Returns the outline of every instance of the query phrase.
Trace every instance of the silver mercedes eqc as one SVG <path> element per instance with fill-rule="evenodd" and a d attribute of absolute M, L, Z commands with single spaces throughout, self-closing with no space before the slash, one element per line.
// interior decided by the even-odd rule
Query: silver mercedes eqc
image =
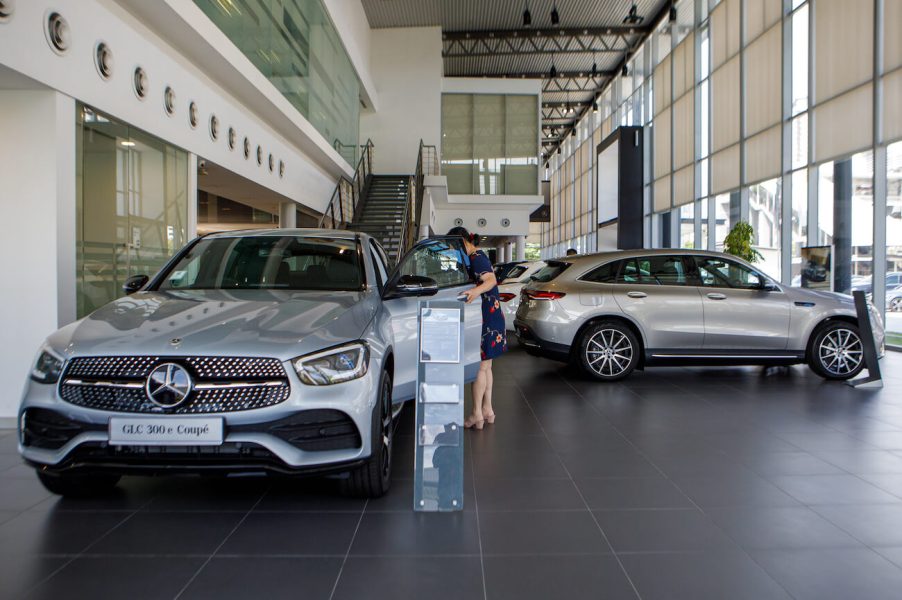
<path fill-rule="evenodd" d="M 589 375 L 609 382 L 627 377 L 634 369 L 655 365 L 723 365 L 807 363 L 815 373 L 827 379 L 850 379 L 864 369 L 863 342 L 852 297 L 841 294 L 790 287 L 776 282 L 750 264 L 724 253 L 668 249 L 613 252 L 551 260 L 522 290 L 522 299 L 514 321 L 518 338 L 528 352 L 579 364 Z M 868 307 L 878 355 L 883 356 L 884 334 L 882 319 L 872 304 Z"/>
<path fill-rule="evenodd" d="M 155 277 L 135 276 L 126 283 L 126 296 L 53 333 L 38 352 L 19 412 L 19 450 L 49 491 L 65 495 L 92 493 L 113 487 L 122 474 L 271 472 L 284 474 L 337 473 L 348 493 L 366 496 L 384 495 L 390 483 L 393 420 L 402 402 L 414 397 L 417 368 L 417 308 L 419 299 L 453 300 L 471 284 L 460 239 L 434 239 L 418 243 L 391 271 L 381 245 L 362 233 L 324 230 L 264 230 L 213 234 L 197 239 L 180 251 Z M 466 378 L 475 378 L 479 364 L 480 308 L 477 302 L 466 306 Z"/>

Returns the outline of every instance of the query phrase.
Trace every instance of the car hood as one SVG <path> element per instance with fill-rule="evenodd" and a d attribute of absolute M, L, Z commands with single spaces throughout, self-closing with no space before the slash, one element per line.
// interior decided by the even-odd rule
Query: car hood
<path fill-rule="evenodd" d="M 796 299 L 802 299 L 820 303 L 821 304 L 829 304 L 846 307 L 852 307 L 854 311 L 854 301 L 853 296 L 824 290 L 819 290 L 797 287 L 789 288 L 790 293 L 794 295 Z"/>
<path fill-rule="evenodd" d="M 48 340 L 50 346 L 66 356 L 117 355 L 209 355 L 274 357 L 285 360 L 359 338 L 375 314 L 377 297 L 365 292 L 300 292 L 257 290 L 239 290 L 233 291 L 205 290 L 196 291 L 140 292 L 115 301 L 99 309 L 87 317 L 60 330 Z"/>

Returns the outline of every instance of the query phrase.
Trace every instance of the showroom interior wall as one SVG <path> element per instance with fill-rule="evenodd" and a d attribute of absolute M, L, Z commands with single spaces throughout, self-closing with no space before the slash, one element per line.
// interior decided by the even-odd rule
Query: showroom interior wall
<path fill-rule="evenodd" d="M 3 317 L 0 329 L 0 379 L 8 384 L 0 398 L 0 426 L 11 426 L 31 364 L 44 338 L 62 324 L 75 319 L 75 202 L 75 102 L 63 94 L 34 85 L 36 89 L 0 90 L 0 130 L 3 134 L 0 144 L 0 218 L 5 225 L 0 241 L 5 283 L 0 305 Z"/>
<path fill-rule="evenodd" d="M 596 248 L 592 213 L 596 194 L 593 183 L 594 146 L 617 124 L 645 125 L 647 150 L 645 183 L 646 245 L 719 249 L 730 226 L 739 219 L 752 222 L 765 271 L 789 284 L 799 275 L 801 246 L 833 243 L 834 165 L 852 168 L 852 190 L 845 214 L 836 213 L 850 230 L 854 255 L 851 276 L 868 276 L 874 271 L 874 301 L 884 305 L 884 273 L 902 262 L 902 230 L 897 226 L 900 198 L 887 193 L 898 189 L 893 144 L 902 138 L 902 49 L 897 30 L 902 18 L 901 0 L 683 0 L 676 3 L 677 21 L 665 18 L 628 62 L 628 76 L 618 76 L 599 98 L 599 113 L 589 110 L 561 146 L 561 153 L 550 156 L 552 221 L 542 228 L 543 257 L 560 254 L 571 245 L 588 252 Z"/>
<path fill-rule="evenodd" d="M 441 135 L 442 44 L 441 28 L 436 27 L 376 29 L 371 31 L 370 69 L 375 82 L 379 110 L 365 109 L 361 112 L 360 125 L 361 144 L 370 138 L 375 146 L 374 169 L 377 174 L 414 174 L 416 167 L 419 142 L 440 147 Z"/>

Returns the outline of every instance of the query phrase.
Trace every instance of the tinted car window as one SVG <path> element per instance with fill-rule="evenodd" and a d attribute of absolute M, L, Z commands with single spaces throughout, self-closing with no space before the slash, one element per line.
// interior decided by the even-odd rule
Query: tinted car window
<path fill-rule="evenodd" d="M 258 236 L 260 237 L 212 238 L 202 240 L 195 245 L 165 275 L 158 289 L 165 290 L 198 289 L 274 289 L 297 290 L 356 290 L 361 288 L 363 282 L 356 241 L 286 236 Z"/>
<path fill-rule="evenodd" d="M 697 257 L 696 260 L 702 285 L 713 287 L 724 287 L 744 289 L 757 289 L 765 282 L 764 276 L 752 269 L 736 262 L 725 259 L 709 257 Z"/>
<path fill-rule="evenodd" d="M 409 254 L 405 257 L 399 269 L 399 275 L 415 275 L 429 277 L 436 281 L 440 288 L 462 285 L 471 281 L 460 250 L 456 245 L 446 240 L 433 240 L 418 246 Z"/>
<path fill-rule="evenodd" d="M 571 266 L 570 263 L 555 261 L 549 261 L 545 266 L 532 276 L 532 281 L 543 282 L 550 282 Z"/>
<path fill-rule="evenodd" d="M 690 270 L 683 258 L 678 256 L 664 255 L 633 258 L 625 260 L 617 278 L 618 283 L 632 283 L 679 286 L 694 284 L 690 275 Z"/>
<path fill-rule="evenodd" d="M 509 279 L 516 278 L 522 275 L 526 271 L 527 267 L 522 265 L 519 265 L 512 268 L 503 279 Z"/>
<path fill-rule="evenodd" d="M 582 277 L 582 280 L 599 283 L 615 283 L 617 278 L 619 267 L 623 261 L 614 261 L 605 264 L 591 271 Z"/>

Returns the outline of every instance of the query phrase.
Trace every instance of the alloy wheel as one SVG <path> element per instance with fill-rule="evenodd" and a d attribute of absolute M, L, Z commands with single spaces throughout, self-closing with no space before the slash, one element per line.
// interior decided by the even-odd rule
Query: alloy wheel
<path fill-rule="evenodd" d="M 392 385 L 390 380 L 387 377 L 383 384 L 382 394 L 380 400 L 382 407 L 380 436 L 381 434 L 382 470 L 382 474 L 384 478 L 389 478 L 391 470 L 391 456 L 393 433 L 393 417 L 391 407 L 391 393 Z"/>
<path fill-rule="evenodd" d="M 863 349 L 861 340 L 856 332 L 842 327 L 828 332 L 821 341 L 818 351 L 819 359 L 824 369 L 833 375 L 842 376 L 852 373 L 860 366 L 863 356 Z"/>
<path fill-rule="evenodd" d="M 598 374 L 605 377 L 614 377 L 626 372 L 633 358 L 633 346 L 629 339 L 623 332 L 610 328 L 606 328 L 598 331 L 588 340 L 585 350 L 587 365 Z"/>
<path fill-rule="evenodd" d="M 898 312 L 898 311 L 902 310 L 902 297 L 894 297 L 890 302 L 889 309 L 894 312 Z"/>

